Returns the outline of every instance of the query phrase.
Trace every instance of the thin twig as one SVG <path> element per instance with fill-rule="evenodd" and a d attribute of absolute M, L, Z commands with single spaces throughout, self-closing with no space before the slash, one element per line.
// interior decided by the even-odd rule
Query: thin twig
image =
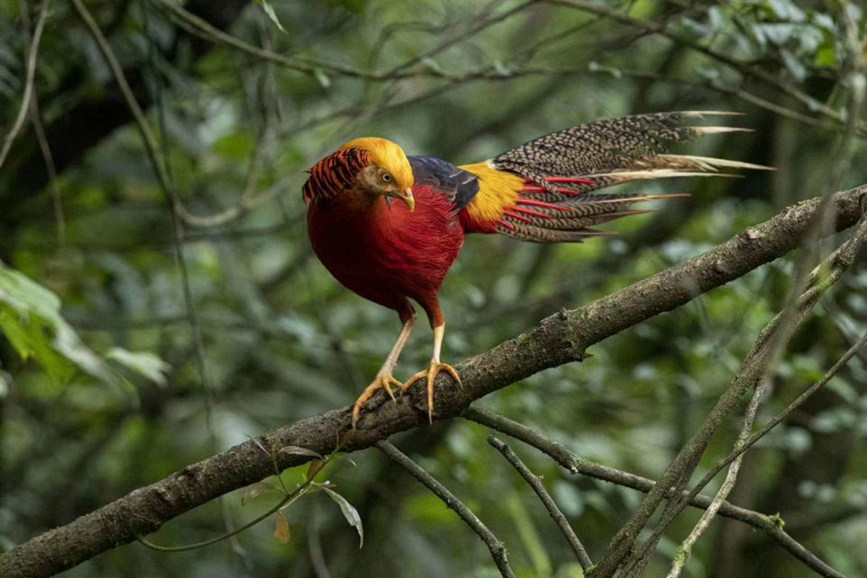
<path fill-rule="evenodd" d="M 143 139 L 146 151 L 153 166 L 160 184 L 164 190 L 170 190 L 167 169 L 155 136 L 147 121 L 146 117 L 129 84 L 117 58 L 93 17 L 81 0 L 71 0 L 72 4 L 78 15 L 85 24 L 96 42 L 107 63 L 136 122 L 137 127 Z"/>
<path fill-rule="evenodd" d="M 31 123 L 44 161 L 52 197 L 57 233 L 57 247 L 65 246 L 66 224 L 61 193 L 58 183 L 56 164 L 45 133 L 38 101 L 37 93 L 34 89 L 30 102 L 29 110 Z M 28 11 L 28 6 L 26 0 L 19 0 L 19 10 L 28 43 L 31 42 L 29 31 L 31 27 L 31 22 Z"/>
<path fill-rule="evenodd" d="M 592 561 L 583 545 L 573 530 L 565 516 L 548 493 L 539 477 L 534 475 L 506 443 L 493 436 L 489 436 L 487 440 L 489 444 L 500 452 L 518 472 L 531 487 L 540 499 L 551 517 L 557 525 L 567 540 L 583 570 L 587 571 L 592 565 Z"/>
<path fill-rule="evenodd" d="M 64 212 L 62 194 L 59 186 L 55 161 L 46 136 L 36 94 L 34 94 L 30 103 L 30 116 L 34 131 L 45 165 L 48 176 L 57 231 L 57 245 L 62 248 L 66 243 L 66 220 Z"/>
<path fill-rule="evenodd" d="M 846 119 L 839 112 L 819 101 L 784 79 L 747 63 L 742 62 L 731 56 L 714 50 L 696 41 L 684 37 L 669 30 L 667 23 L 654 23 L 631 17 L 627 13 L 607 7 L 603 4 L 580 0 L 544 0 L 550 4 L 563 6 L 598 15 L 605 15 L 618 22 L 667 38 L 671 41 L 689 48 L 723 64 L 747 78 L 752 77 L 778 89 L 792 97 L 810 110 L 815 110 L 840 124 L 846 124 Z M 863 136 L 867 133 L 867 128 L 858 126 L 858 133 Z"/>
<path fill-rule="evenodd" d="M 238 219 L 248 213 L 253 209 L 262 205 L 286 193 L 288 186 L 297 176 L 290 174 L 265 191 L 254 195 L 247 187 L 242 194 L 238 203 L 217 213 L 206 215 L 197 215 L 190 212 L 182 202 L 178 201 L 177 206 L 178 213 L 187 224 L 203 228 L 221 226 Z"/>
<path fill-rule="evenodd" d="M 186 10 L 180 4 L 167 0 L 150 0 L 159 8 L 168 11 L 178 24 L 189 32 L 206 40 L 233 48 L 288 69 L 314 76 L 329 73 L 355 77 L 379 79 L 378 75 L 336 64 L 285 56 L 248 43 L 219 29 L 205 20 Z"/>
<path fill-rule="evenodd" d="M 467 525 L 479 536 L 489 549 L 492 557 L 502 576 L 514 578 L 514 574 L 508 562 L 506 549 L 504 545 L 482 521 L 464 504 L 442 484 L 388 441 L 383 440 L 376 443 L 376 447 L 396 463 L 402 467 L 444 502 L 446 506 L 456 512 Z"/>
<path fill-rule="evenodd" d="M 383 75 L 383 78 L 396 78 L 404 71 L 410 69 L 417 64 L 430 61 L 435 56 L 445 51 L 455 45 L 479 33 L 492 25 L 503 21 L 537 3 L 537 0 L 528 0 L 499 14 L 484 19 L 480 13 L 474 18 L 462 20 L 473 23 L 466 30 L 447 39 L 436 47 L 426 52 L 413 57 Z M 492 2 L 487 8 L 492 8 L 496 2 Z"/>
<path fill-rule="evenodd" d="M 805 289 L 795 298 L 791 298 L 784 309 L 773 318 L 762 330 L 729 387 L 718 400 L 699 430 L 681 450 L 667 468 L 660 480 L 660 486 L 671 487 L 679 494 L 685 489 L 714 433 L 726 415 L 738 404 L 741 397 L 754 385 L 763 381 L 793 334 L 806 320 L 821 296 L 849 269 L 867 236 L 867 219 L 862 217 L 857 229 L 849 239 L 804 278 Z M 662 491 L 652 491 L 645 499 L 630 521 L 617 534 L 600 562 L 600 576 L 610 576 L 624 562 L 624 572 L 639 574 L 647 563 L 667 527 L 688 504 L 685 498 L 670 501 L 651 535 L 640 548 L 632 549 L 633 537 L 649 520 L 651 515 L 664 498 Z M 819 220 L 827 209 L 826 196 L 820 201 Z M 813 233 L 820 236 L 823 228 L 813 227 Z M 802 282 L 797 278 L 793 284 L 796 288 Z M 626 549 L 627 544 L 633 552 L 629 554 Z"/>
<path fill-rule="evenodd" d="M 761 428 L 751 435 L 727 456 L 719 461 L 695 486 L 687 496 L 695 496 L 724 468 L 734 461 L 769 433 L 794 411 L 802 405 L 819 390 L 827 384 L 848 362 L 854 356 L 862 350 L 867 344 L 867 332 L 865 332 L 821 378 L 794 400 L 782 411 Z"/>
<path fill-rule="evenodd" d="M 495 413 L 472 406 L 463 412 L 462 417 L 501 432 L 530 445 L 554 459 L 557 463 L 572 473 L 582 475 L 647 493 L 653 489 L 657 482 L 647 478 L 598 464 L 579 456 L 561 444 L 548 438 L 536 430 Z M 720 506 L 719 515 L 745 523 L 764 532 L 782 547 L 820 575 L 840 578 L 839 574 L 782 529 L 782 522 L 778 516 L 771 516 L 736 506 L 724 501 Z M 706 510 L 712 502 L 712 497 L 705 495 L 697 495 L 689 498 L 689 505 Z M 668 497 L 672 497 L 669 489 Z"/>
<path fill-rule="evenodd" d="M 265 125 L 260 131 L 251 155 L 244 188 L 240 196 L 240 200 L 234 205 L 217 213 L 203 216 L 191 213 L 179 198 L 176 204 L 178 213 L 187 224 L 197 227 L 213 227 L 223 225 L 241 217 L 251 210 L 280 195 L 285 193 L 289 181 L 294 178 L 294 175 L 283 179 L 269 190 L 260 194 L 254 194 L 256 183 L 262 168 L 265 142 L 268 138 L 269 128 L 266 115 Z"/>
<path fill-rule="evenodd" d="M 735 485 L 743 459 L 743 453 L 734 460 L 729 469 L 722 485 L 709 506 L 688 536 L 682 543 L 675 558 L 667 578 L 679 578 L 694 545 L 706 530 Z M 768 379 L 764 379 L 756 389 L 746 411 L 741 429 L 735 444 L 735 449 L 742 447 L 749 436 L 760 404 L 767 390 Z"/>
<path fill-rule="evenodd" d="M 41 5 L 35 30 L 29 46 L 26 66 L 24 90 L 18 113 L 14 122 L 8 133 L 0 150 L 0 167 L 2 167 L 7 157 L 13 142 L 22 128 L 27 117 L 31 98 L 34 91 L 35 74 L 37 65 L 39 48 L 48 12 L 49 0 L 43 0 Z"/>
<path fill-rule="evenodd" d="M 200 549 L 227 540 L 236 539 L 239 534 L 257 525 L 272 515 L 287 508 L 310 491 L 316 489 L 315 478 L 320 473 L 332 462 L 337 453 L 330 454 L 322 459 L 318 466 L 309 468 L 305 480 L 291 492 L 283 482 L 276 464 L 275 452 L 270 452 L 262 446 L 261 451 L 270 457 L 275 465 L 275 474 L 283 496 L 277 503 L 263 513 L 237 528 L 233 527 L 228 529 L 226 533 L 198 542 L 177 546 L 164 546 L 153 543 L 141 536 L 137 536 L 137 541 L 148 548 L 163 552 L 185 552 Z"/>
<path fill-rule="evenodd" d="M 190 280 L 189 269 L 185 252 L 185 231 L 179 214 L 180 200 L 178 196 L 168 156 L 168 144 L 162 79 L 157 71 L 154 75 L 155 93 L 152 99 L 157 108 L 159 127 L 159 146 L 153 158 L 161 158 L 164 175 L 160 182 L 165 203 L 170 216 L 174 238 L 174 252 L 181 275 L 181 282 L 186 318 L 190 328 L 197 371 L 204 393 L 205 423 L 210 443 L 214 452 L 219 450 L 219 442 L 214 421 L 214 386 L 206 360 L 203 332 L 196 308 Z M 246 553 L 237 538 L 237 534 L 227 497 L 220 499 L 221 512 L 225 528 L 229 536 L 229 543 L 233 556 L 244 557 Z M 149 65 L 155 70 L 156 47 L 150 32 L 150 20 L 146 5 L 141 4 L 142 17 L 145 33 L 149 40 Z M 111 53 L 110 45 L 105 41 L 105 49 Z M 135 98 L 132 102 L 128 102 L 128 106 L 132 109 Z M 96 27 L 94 34 L 101 32 Z M 154 166 L 155 172 L 159 172 L 159 168 Z"/>
<path fill-rule="evenodd" d="M 793 304 L 773 318 L 764 328 L 734 381 L 723 397 L 733 391 L 745 391 L 749 384 L 741 380 L 742 376 L 758 375 L 758 384 L 767 377 L 770 358 L 778 353 L 797 328 L 801 326 L 819 299 L 853 264 L 867 237 L 867 218 L 862 218 L 856 230 L 839 248 L 812 271 L 806 280 L 806 289 Z M 648 558 L 665 529 L 687 505 L 686 497 L 670 502 L 651 536 L 631 559 L 626 568 L 631 572 Z M 715 422 L 717 426 L 724 414 L 719 413 L 725 406 L 718 402 L 702 427 L 707 428 Z M 677 489 L 684 489 L 689 477 L 698 465 L 697 458 L 688 470 L 683 473 Z M 692 492 L 698 493 L 713 478 L 707 475 Z M 681 453 L 691 452 L 700 455 L 696 448 L 688 444 Z M 704 438 L 699 448 L 703 452 L 709 438 Z M 716 468 L 714 475 L 721 470 Z"/>

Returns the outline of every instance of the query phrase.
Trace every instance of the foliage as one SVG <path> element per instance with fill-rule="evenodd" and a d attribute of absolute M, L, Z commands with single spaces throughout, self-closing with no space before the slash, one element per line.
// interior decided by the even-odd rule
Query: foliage
<path fill-rule="evenodd" d="M 168 366 L 156 356 L 148 353 L 135 353 L 116 346 L 107 352 L 103 360 L 84 344 L 74 330 L 60 315 L 60 301 L 55 294 L 0 262 L 0 329 L 9 343 L 25 361 L 31 357 L 38 361 L 50 377 L 61 382 L 67 382 L 78 369 L 106 383 L 117 383 L 119 376 L 107 365 L 106 360 L 111 360 L 141 375 L 154 383 L 165 385 L 165 376 Z"/>

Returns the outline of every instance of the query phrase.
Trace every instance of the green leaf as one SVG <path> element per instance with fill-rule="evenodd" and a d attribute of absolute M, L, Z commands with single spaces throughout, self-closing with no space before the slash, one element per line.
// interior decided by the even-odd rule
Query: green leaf
<path fill-rule="evenodd" d="M 322 487 L 330 498 L 338 504 L 342 513 L 349 524 L 357 529 L 360 539 L 359 548 L 363 547 L 364 532 L 361 518 L 357 510 L 340 494 L 326 487 Z"/>
<path fill-rule="evenodd" d="M 784 49 L 780 50 L 780 55 L 787 69 L 796 80 L 802 81 L 806 78 L 807 72 L 806 68 L 800 61 L 791 51 Z"/>
<path fill-rule="evenodd" d="M 4 295 L 0 294 L 0 329 L 24 361 L 33 358 L 44 368 L 52 379 L 62 383 L 68 381 L 76 372 L 73 364 L 52 348 L 50 336 L 46 332 L 46 324 L 41 322 L 37 316 L 22 316 L 7 305 L 2 303 Z"/>
<path fill-rule="evenodd" d="M 20 273 L 0 263 L 0 329 L 21 357 L 26 360 L 32 358 L 42 366 L 53 380 L 64 383 L 73 377 L 76 368 L 104 382 L 112 385 L 121 383 L 117 375 L 102 358 L 85 345 L 73 328 L 63 318 L 60 313 L 61 301 L 54 293 Z"/>
<path fill-rule="evenodd" d="M 331 86 L 331 80 L 329 76 L 322 70 L 318 68 L 314 70 L 314 75 L 316 79 L 319 83 L 322 88 L 326 89 Z"/>
<path fill-rule="evenodd" d="M 265 13 L 278 28 L 281 32 L 286 33 L 285 29 L 279 20 L 272 5 L 266 0 L 256 0 Z"/>
<path fill-rule="evenodd" d="M 212 148 L 215 153 L 227 159 L 239 161 L 248 159 L 255 146 L 255 138 L 249 131 L 245 129 L 228 134 L 220 138 L 213 143 Z"/>
<path fill-rule="evenodd" d="M 0 300 L 18 312 L 23 315 L 32 313 L 47 320 L 59 318 L 60 299 L 49 290 L 34 282 L 24 275 L 0 263 Z"/>
<path fill-rule="evenodd" d="M 428 57 L 423 57 L 420 61 L 421 63 L 432 71 L 439 73 L 443 73 L 444 72 L 442 68 L 437 61 L 432 58 Z"/>
<path fill-rule="evenodd" d="M 104 382 L 109 383 L 117 383 L 116 377 L 105 362 L 84 344 L 72 328 L 62 318 L 58 318 L 55 328 L 55 337 L 54 346 L 56 350 L 69 360 L 73 362 L 78 368 Z"/>
<path fill-rule="evenodd" d="M 622 71 L 617 68 L 609 66 L 603 65 L 595 61 L 592 61 L 588 63 L 587 67 L 590 72 L 594 72 L 607 73 L 614 77 L 618 79 L 622 78 Z"/>
<path fill-rule="evenodd" d="M 768 0 L 767 3 L 777 17 L 781 20 L 785 20 L 795 22 L 800 22 L 804 20 L 806 16 L 805 11 L 789 0 Z"/>
<path fill-rule="evenodd" d="M 24 361 L 33 357 L 56 381 L 64 382 L 71 378 L 74 373 L 74 360 L 67 358 L 60 349 L 55 338 L 58 326 L 66 324 L 60 316 L 60 300 L 50 291 L 39 285 L 20 273 L 0 263 L 0 329 Z M 62 336 L 68 338 L 66 333 Z"/>
<path fill-rule="evenodd" d="M 171 366 L 154 354 L 147 352 L 132 352 L 122 348 L 114 347 L 107 352 L 105 358 L 114 361 L 154 383 L 160 386 L 166 387 L 167 383 L 165 374 L 171 369 Z"/>
<path fill-rule="evenodd" d="M 816 53 L 814 61 L 814 66 L 822 68 L 835 68 L 837 64 L 836 48 L 832 45 L 827 45 L 820 48 Z"/>

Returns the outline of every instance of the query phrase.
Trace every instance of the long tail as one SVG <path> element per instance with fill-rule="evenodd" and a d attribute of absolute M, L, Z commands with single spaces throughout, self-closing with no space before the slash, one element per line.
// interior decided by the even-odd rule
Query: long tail
<path fill-rule="evenodd" d="M 478 194 L 464 211 L 464 222 L 468 232 L 496 232 L 523 240 L 539 242 L 581 241 L 589 237 L 612 234 L 591 227 L 622 217 L 649 212 L 632 208 L 636 203 L 688 195 L 591 194 L 596 191 L 631 181 L 679 177 L 716 176 L 737 176 L 720 171 L 726 169 L 771 169 L 765 166 L 716 158 L 673 154 L 668 153 L 673 144 L 706 135 L 750 131 L 739 127 L 692 125 L 690 121 L 700 120 L 708 116 L 736 116 L 740 113 L 688 111 L 638 115 L 588 123 L 543 136 L 508 151 L 487 162 L 460 167 L 477 175 L 479 182 Z"/>

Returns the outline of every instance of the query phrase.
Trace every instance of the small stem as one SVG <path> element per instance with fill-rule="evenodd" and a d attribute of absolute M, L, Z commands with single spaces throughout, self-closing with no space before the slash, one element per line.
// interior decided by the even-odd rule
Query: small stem
<path fill-rule="evenodd" d="M 456 512 L 467 525 L 479 536 L 489 549 L 492 557 L 502 576 L 508 578 L 514 578 L 514 574 L 508 562 L 506 549 L 504 545 L 482 521 L 464 504 L 442 484 L 388 441 L 383 440 L 376 443 L 376 447 L 387 456 L 402 467 L 444 502 L 446 506 Z"/>
<path fill-rule="evenodd" d="M 489 444 L 499 451 L 511 464 L 531 487 L 540 499 L 550 515 L 566 538 L 583 570 L 587 571 L 593 564 L 585 548 L 569 524 L 568 520 L 548 493 L 538 476 L 535 476 L 506 443 L 493 436 L 489 436 L 487 440 Z"/>
<path fill-rule="evenodd" d="M 708 509 L 704 512 L 699 521 L 684 541 L 681 546 L 667 578 L 679 578 L 691 551 L 694 545 L 709 526 L 736 483 L 743 457 L 741 453 L 731 465 L 722 486 L 714 497 Z M 764 379 L 756 389 L 748 407 L 735 445 L 736 449 L 744 445 L 750 433 L 761 401 L 767 389 L 768 379 Z"/>
<path fill-rule="evenodd" d="M 627 472 L 600 465 L 579 456 L 561 444 L 548 438 L 535 430 L 501 415 L 475 407 L 471 407 L 462 412 L 462 417 L 511 436 L 532 446 L 554 459 L 557 463 L 572 473 L 587 476 L 646 493 L 651 491 L 656 484 L 653 480 Z M 722 516 L 737 520 L 764 532 L 807 566 L 823 576 L 839 578 L 840 574 L 795 540 L 780 527 L 778 518 L 722 502 L 719 512 Z M 683 492 L 689 504 L 696 508 L 707 509 L 712 502 L 712 497 L 700 494 L 690 498 Z"/>
<path fill-rule="evenodd" d="M 34 89 L 35 75 L 37 65 L 39 48 L 48 11 L 49 0 L 43 0 L 37 22 L 28 51 L 25 76 L 24 91 L 18 114 L 0 149 L 0 168 L 4 164 L 13 142 L 22 128 L 26 119 Z"/>

